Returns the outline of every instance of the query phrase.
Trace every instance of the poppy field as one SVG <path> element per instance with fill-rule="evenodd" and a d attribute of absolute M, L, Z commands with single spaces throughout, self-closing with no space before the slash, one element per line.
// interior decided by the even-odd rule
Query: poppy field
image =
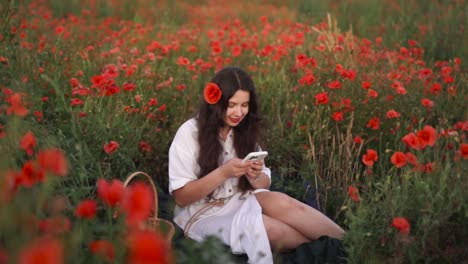
<path fill-rule="evenodd" d="M 80 1 L 38 0 L 18 1 L 6 0 L 0 7 L 0 263 L 238 263 L 217 240 L 189 244 L 183 249 L 166 240 L 165 233 L 142 228 L 144 221 L 150 217 L 155 206 L 151 189 L 145 184 L 124 185 L 125 178 L 132 172 L 143 171 L 152 176 L 159 194 L 168 198 L 167 151 L 178 127 L 194 113 L 206 84 L 215 71 L 229 65 L 241 66 L 252 75 L 258 92 L 265 130 L 265 148 L 270 153 L 265 162 L 272 170 L 273 186 L 301 200 L 313 194 L 314 205 L 346 230 L 344 241 L 349 263 L 461 263 L 467 259 L 468 235 L 468 83 L 466 65 L 468 58 L 466 43 L 467 9 L 465 1 L 384 0 L 378 5 L 372 0 L 308 1 L 206 1 L 90 0 Z M 170 220 L 173 200 L 160 200 L 159 215 Z"/>

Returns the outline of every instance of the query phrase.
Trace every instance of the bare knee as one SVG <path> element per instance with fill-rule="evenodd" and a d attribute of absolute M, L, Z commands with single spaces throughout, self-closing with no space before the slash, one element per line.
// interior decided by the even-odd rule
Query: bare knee
<path fill-rule="evenodd" d="M 266 213 L 268 214 L 272 213 L 272 209 L 276 212 L 284 213 L 287 212 L 291 212 L 291 210 L 297 210 L 302 211 L 306 210 L 306 205 L 291 197 L 286 194 L 279 192 L 271 192 L 271 196 L 269 200 L 269 206 L 264 207 Z"/>

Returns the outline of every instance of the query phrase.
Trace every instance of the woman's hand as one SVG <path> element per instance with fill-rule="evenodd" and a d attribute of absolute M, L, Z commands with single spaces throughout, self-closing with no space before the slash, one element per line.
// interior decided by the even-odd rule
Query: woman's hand
<path fill-rule="evenodd" d="M 249 163 L 249 167 L 246 174 L 247 177 L 253 178 L 253 180 L 259 176 L 262 171 L 263 165 L 263 161 L 250 161 L 244 163 Z"/>
<path fill-rule="evenodd" d="M 248 173 L 248 169 L 251 167 L 250 162 L 242 162 L 242 160 L 237 158 L 233 158 L 225 163 L 220 168 L 225 176 L 227 177 L 225 178 L 234 177 L 240 177 L 247 174 Z"/>

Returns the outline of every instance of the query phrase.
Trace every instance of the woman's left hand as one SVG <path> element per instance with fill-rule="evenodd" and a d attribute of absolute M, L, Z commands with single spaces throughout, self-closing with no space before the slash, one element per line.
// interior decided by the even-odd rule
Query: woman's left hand
<path fill-rule="evenodd" d="M 254 162 L 249 162 L 251 163 L 249 168 L 247 171 L 247 176 L 255 179 L 257 177 L 262 173 L 263 165 L 263 161 L 252 161 Z"/>

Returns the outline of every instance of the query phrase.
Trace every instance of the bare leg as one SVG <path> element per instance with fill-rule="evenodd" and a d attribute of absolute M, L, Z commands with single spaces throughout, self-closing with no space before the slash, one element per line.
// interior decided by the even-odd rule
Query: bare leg
<path fill-rule="evenodd" d="M 261 192 L 255 194 L 262 208 L 262 213 L 270 217 L 280 221 L 288 225 L 302 234 L 302 235 L 311 240 L 317 240 L 320 236 L 325 235 L 335 238 L 342 239 L 344 234 L 344 230 L 325 215 L 313 208 L 285 194 L 278 192 Z"/>
<path fill-rule="evenodd" d="M 280 221 L 263 214 L 262 216 L 265 227 L 271 247 L 275 250 L 288 249 L 292 249 L 298 246 L 303 243 L 310 242 L 310 240 L 305 237 L 299 232 L 288 225 Z"/>

